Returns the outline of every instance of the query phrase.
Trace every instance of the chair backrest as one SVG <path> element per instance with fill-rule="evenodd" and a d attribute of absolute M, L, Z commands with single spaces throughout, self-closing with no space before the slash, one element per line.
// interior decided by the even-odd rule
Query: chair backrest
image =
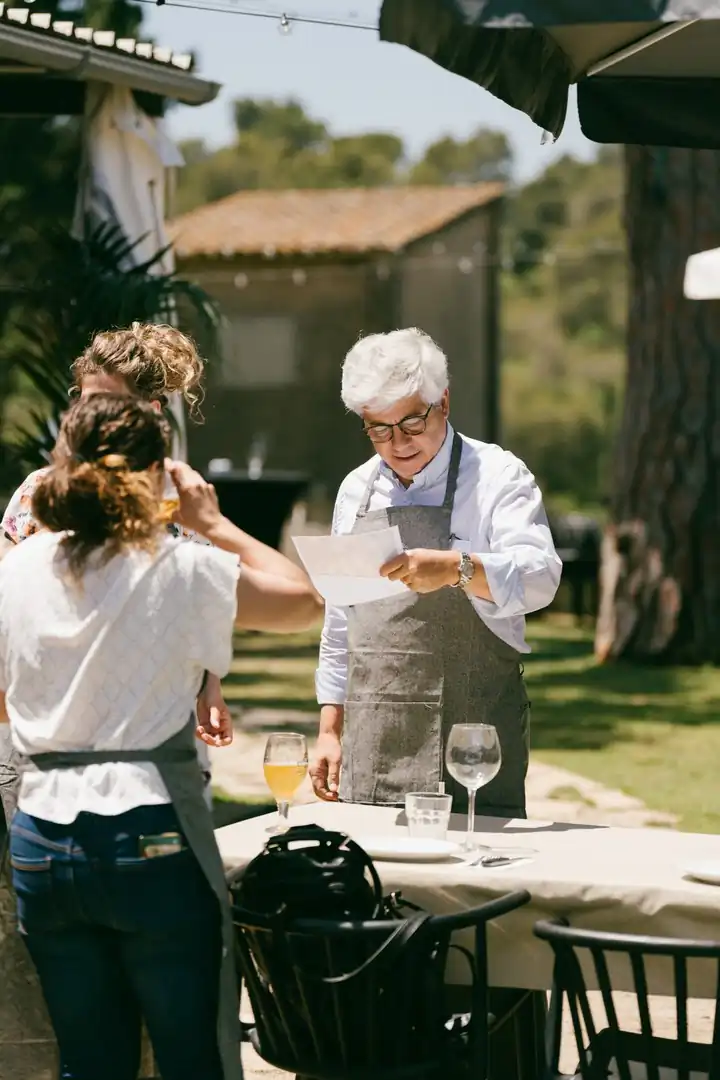
<path fill-rule="evenodd" d="M 348 923 L 312 920 L 289 922 L 278 916 L 259 916 L 235 906 L 233 910 L 237 963 L 254 1011 L 254 1045 L 264 1059 L 282 1070 L 319 1080 L 398 1080 L 429 1075 L 464 1054 L 473 1059 L 475 1080 L 485 1080 L 487 1069 L 487 923 L 529 902 L 529 894 L 524 889 L 498 898 L 476 909 L 437 918 L 420 912 L 408 919 Z M 455 931 L 475 929 L 475 953 L 467 953 L 474 975 L 471 1018 L 463 1040 L 449 1036 L 444 984 L 447 955 Z"/>
<path fill-rule="evenodd" d="M 579 1058 L 580 1074 L 584 1080 L 606 1080 L 610 1070 L 621 1080 L 637 1080 L 638 1074 L 647 1080 L 694 1080 L 698 1075 L 713 1080 L 720 1080 L 720 942 L 674 939 L 577 930 L 562 922 L 538 922 L 535 927 L 535 935 L 551 944 L 555 958 L 555 991 L 568 1002 Z M 688 1018 L 689 961 L 701 962 L 709 967 L 715 994 L 712 1043 L 703 1043 L 690 1040 Z M 657 961 L 662 961 L 667 972 L 672 972 L 675 1019 L 675 1038 L 655 1032 L 651 1015 L 649 967 Z M 613 994 L 629 986 L 618 987 L 613 975 L 618 969 L 620 959 L 631 974 L 631 988 L 637 1003 L 637 1025 L 632 1024 L 633 1016 L 620 1020 Z M 586 972 L 595 983 L 601 998 L 592 1009 Z"/>
<path fill-rule="evenodd" d="M 420 924 L 404 947 L 393 947 L 406 925 L 399 921 L 340 923 L 303 921 L 287 925 L 275 919 L 266 920 L 236 908 L 234 913 L 237 960 L 253 1009 L 257 1050 L 264 1059 L 286 1071 L 312 1077 L 421 1075 L 439 1063 L 443 1038 L 443 981 L 449 934 L 432 931 L 427 922 Z"/>

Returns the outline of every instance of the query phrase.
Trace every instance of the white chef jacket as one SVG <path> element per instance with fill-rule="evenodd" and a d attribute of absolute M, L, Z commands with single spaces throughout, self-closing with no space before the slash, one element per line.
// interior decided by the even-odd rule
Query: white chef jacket
<path fill-rule="evenodd" d="M 527 467 L 514 455 L 498 446 L 461 436 L 463 447 L 451 523 L 453 549 L 478 555 L 484 567 L 493 602 L 471 596 L 470 600 L 478 616 L 494 634 L 521 653 L 531 652 L 525 638 L 525 615 L 548 606 L 554 597 L 560 582 L 562 563 L 555 550 L 539 488 Z M 441 506 L 444 500 L 454 432 L 449 423 L 445 440 L 438 454 L 405 488 L 386 464 L 382 463 L 374 483 L 369 510 L 418 505 Z M 321 640 L 319 664 L 316 674 L 316 691 L 319 704 L 344 704 L 346 694 L 348 662 L 347 645 L 347 617 L 345 609 L 328 606 Z M 370 480 L 381 459 L 376 455 L 346 477 L 339 490 L 333 515 L 332 534 L 350 534 Z"/>

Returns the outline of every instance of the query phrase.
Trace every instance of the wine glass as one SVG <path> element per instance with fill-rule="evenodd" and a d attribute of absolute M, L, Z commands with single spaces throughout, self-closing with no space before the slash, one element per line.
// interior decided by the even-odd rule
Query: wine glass
<path fill-rule="evenodd" d="M 446 748 L 446 763 L 449 774 L 468 791 L 468 806 L 467 831 L 465 849 L 473 849 L 476 792 L 479 788 L 489 783 L 499 772 L 502 758 L 500 742 L 496 728 L 492 725 L 480 724 L 454 724 L 451 729 Z"/>
<path fill-rule="evenodd" d="M 169 473 L 165 472 L 163 488 L 160 505 L 160 512 L 161 520 L 166 524 L 170 523 L 179 509 L 180 504 L 179 495 L 174 483 Z"/>
<path fill-rule="evenodd" d="M 266 744 L 264 756 L 264 772 L 265 780 L 276 801 L 280 820 L 277 832 L 285 832 L 288 827 L 288 819 L 289 803 L 304 779 L 308 768 L 308 752 L 306 739 L 301 733 L 270 733 Z"/>

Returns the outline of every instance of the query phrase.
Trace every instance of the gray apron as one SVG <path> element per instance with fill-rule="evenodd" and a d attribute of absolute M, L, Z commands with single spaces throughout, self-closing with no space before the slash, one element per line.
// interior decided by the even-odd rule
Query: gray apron
<path fill-rule="evenodd" d="M 194 717 L 187 726 L 160 746 L 149 750 L 49 752 L 30 756 L 29 760 L 42 770 L 118 762 L 149 762 L 156 765 L 167 789 L 189 847 L 195 856 L 219 902 L 222 921 L 223 952 L 221 969 L 220 1004 L 218 1023 L 218 1040 L 225 1080 L 241 1080 L 239 998 L 234 961 L 233 929 L 228 889 L 221 858 L 215 837 L 212 818 L 206 802 L 202 775 L 195 746 Z"/>
<path fill-rule="evenodd" d="M 342 742 L 344 755 L 339 797 L 350 802 L 402 805 L 407 791 L 435 791 L 442 780 L 453 797 L 453 810 L 460 813 L 467 808 L 467 792 L 445 770 L 445 744 L 454 723 L 487 723 L 497 727 L 502 750 L 502 766 L 497 776 L 477 794 L 478 813 L 506 817 L 525 817 L 525 781 L 529 754 L 528 705 L 519 653 L 489 630 L 462 589 L 444 588 L 428 594 L 409 594 L 348 608 L 348 684 Z M 371 476 L 352 531 L 359 533 L 397 525 L 405 549 L 449 550 L 452 546 L 451 520 L 463 443 L 456 432 L 453 442 L 444 501 L 441 507 L 411 506 L 368 512 L 380 465 Z"/>

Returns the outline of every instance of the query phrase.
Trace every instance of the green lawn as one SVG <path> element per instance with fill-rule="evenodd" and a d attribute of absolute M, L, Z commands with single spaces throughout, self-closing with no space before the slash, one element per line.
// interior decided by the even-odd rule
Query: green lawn
<path fill-rule="evenodd" d="M 533 621 L 529 631 L 534 653 L 526 662 L 526 675 L 532 706 L 532 739 L 534 755 L 541 760 L 564 767 L 641 798 L 649 807 L 678 815 L 682 829 L 720 832 L 720 789 L 715 776 L 720 758 L 720 669 L 639 668 L 622 665 L 598 667 L 592 657 L 592 631 L 575 628 L 565 616 Z M 239 704 L 316 712 L 312 681 L 317 652 L 317 634 L 286 637 L 243 635 L 238 638 L 235 664 L 226 684 L 227 699 Z"/>

